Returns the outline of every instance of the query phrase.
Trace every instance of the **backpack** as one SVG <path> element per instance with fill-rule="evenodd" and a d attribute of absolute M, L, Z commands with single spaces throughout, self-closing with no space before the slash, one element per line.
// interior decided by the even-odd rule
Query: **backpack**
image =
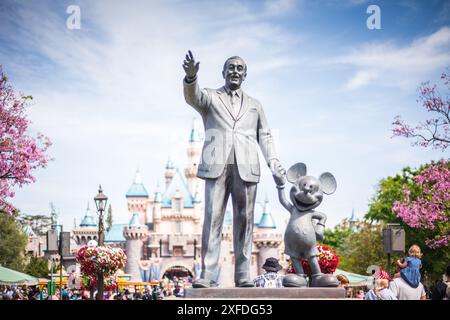
<path fill-rule="evenodd" d="M 263 275 L 265 280 L 264 285 L 265 288 L 277 288 L 277 282 L 279 278 L 279 274 L 275 279 L 269 279 L 264 275 Z"/>

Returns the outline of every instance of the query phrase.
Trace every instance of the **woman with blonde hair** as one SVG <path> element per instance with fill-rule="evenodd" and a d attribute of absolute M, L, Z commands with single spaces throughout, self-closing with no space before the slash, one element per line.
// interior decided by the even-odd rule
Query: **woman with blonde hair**
<path fill-rule="evenodd" d="M 419 246 L 414 244 L 409 248 L 408 253 L 409 257 L 403 260 L 405 261 L 397 260 L 397 267 L 401 268 L 400 273 L 401 278 L 407 282 L 411 287 L 416 288 L 418 287 L 421 280 L 420 267 L 421 269 L 421 259 L 422 255 L 421 250 Z"/>

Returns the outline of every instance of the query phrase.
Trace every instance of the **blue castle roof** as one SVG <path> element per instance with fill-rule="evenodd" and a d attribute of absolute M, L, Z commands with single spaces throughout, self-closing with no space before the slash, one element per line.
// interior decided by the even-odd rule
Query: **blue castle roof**
<path fill-rule="evenodd" d="M 104 240 L 105 244 L 107 242 L 126 242 L 126 240 L 123 235 L 123 230 L 126 225 L 127 224 L 113 224 L 110 229 L 107 233 Z"/>
<path fill-rule="evenodd" d="M 154 202 L 157 203 L 161 203 L 162 201 L 162 196 L 161 192 L 157 191 L 158 192 L 155 192 Z"/>
<path fill-rule="evenodd" d="M 157 203 L 161 203 L 162 201 L 162 195 L 160 191 L 160 186 L 158 181 L 154 195 L 154 202 Z"/>
<path fill-rule="evenodd" d="M 172 207 L 172 198 L 178 189 L 180 194 L 183 198 L 183 208 L 193 208 L 193 197 L 190 192 L 184 179 L 177 167 L 177 169 L 169 185 L 163 195 L 162 200 L 162 208 L 168 208 Z"/>
<path fill-rule="evenodd" d="M 147 191 L 142 182 L 142 179 L 139 170 L 136 173 L 133 183 L 126 194 L 126 197 L 147 197 L 149 196 Z"/>
<path fill-rule="evenodd" d="M 275 229 L 276 227 L 275 223 L 271 214 L 269 213 L 263 213 L 263 214 L 260 221 L 258 225 L 258 228 L 268 228 Z"/>
<path fill-rule="evenodd" d="M 36 235 L 29 224 L 27 224 L 23 229 L 23 231 L 27 236 L 32 237 L 36 237 Z"/>
<path fill-rule="evenodd" d="M 87 209 L 85 215 L 82 220 L 80 224 L 80 227 L 94 226 L 95 228 L 97 225 L 97 224 L 94 219 L 94 218 L 91 214 L 90 207 L 89 209 L 89 204 L 88 202 Z"/>
<path fill-rule="evenodd" d="M 97 226 L 96 222 L 95 222 L 93 217 L 91 216 L 85 216 L 80 224 L 81 227 L 86 226 Z"/>
<path fill-rule="evenodd" d="M 140 220 L 138 212 L 134 212 L 132 217 L 129 223 L 129 226 L 132 227 L 137 227 L 142 225 Z"/>
<path fill-rule="evenodd" d="M 189 142 L 193 142 L 200 141 L 200 136 L 198 131 L 197 131 L 194 127 L 191 131 Z"/>
<path fill-rule="evenodd" d="M 193 197 L 193 203 L 200 203 L 202 202 L 200 193 L 198 192 L 197 191 Z"/>
<path fill-rule="evenodd" d="M 260 220 L 258 224 L 258 228 L 275 229 L 276 229 L 276 225 L 273 218 L 271 214 L 271 212 L 268 199 L 266 198 L 262 215 Z"/>
<path fill-rule="evenodd" d="M 196 118 L 194 118 L 193 121 L 192 128 L 190 134 L 189 142 L 197 142 L 202 140 L 200 134 L 200 133 L 196 125 Z"/>

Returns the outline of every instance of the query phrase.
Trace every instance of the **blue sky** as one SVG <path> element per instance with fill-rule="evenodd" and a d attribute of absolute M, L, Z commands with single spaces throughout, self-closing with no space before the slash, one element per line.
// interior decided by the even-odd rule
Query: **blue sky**
<path fill-rule="evenodd" d="M 24 212 L 32 214 L 49 213 L 49 202 L 54 202 L 66 227 L 72 227 L 74 216 L 80 221 L 88 201 L 92 202 L 100 182 L 109 197 L 117 223 L 129 220 L 125 196 L 138 166 L 149 193 L 153 191 L 158 181 L 163 184 L 163 170 L 169 155 L 180 169 L 186 165 L 186 146 L 193 117 L 199 116 L 184 101 L 182 90 L 183 71 L 181 65 L 186 51 L 190 48 L 200 63 L 199 82 L 201 86 L 214 88 L 222 85 L 221 69 L 225 58 L 234 55 L 241 55 L 248 63 L 248 76 L 242 87 L 247 93 L 261 101 L 275 136 L 281 162 L 287 168 L 297 162 L 305 162 L 312 176 L 330 170 L 339 183 L 336 193 L 326 198 L 319 209 L 328 215 L 327 227 L 332 227 L 354 210 L 357 217 L 363 217 L 380 178 L 395 174 L 405 166 L 415 167 L 430 160 L 448 157 L 448 153 L 411 147 L 408 140 L 391 137 L 391 121 L 399 114 L 412 123 L 427 116 L 416 101 L 418 85 L 424 80 L 438 81 L 441 73 L 450 65 L 450 5 L 448 1 L 370 1 L 359 0 L 337 1 L 127 1 L 6 1 L 0 3 L 0 62 L 17 90 L 34 96 L 33 106 L 29 110 L 32 133 L 43 132 L 54 142 L 49 154 L 56 159 L 36 174 L 37 182 L 18 190 L 13 203 Z M 263 169 L 258 198 L 262 202 L 267 194 L 278 225 L 282 229 L 289 214 L 279 205 L 269 169 Z M 368 30 L 366 8 L 373 3 L 381 8 L 381 30 Z M 68 5 L 79 5 L 81 12 L 81 30 L 69 30 L 66 26 Z"/>

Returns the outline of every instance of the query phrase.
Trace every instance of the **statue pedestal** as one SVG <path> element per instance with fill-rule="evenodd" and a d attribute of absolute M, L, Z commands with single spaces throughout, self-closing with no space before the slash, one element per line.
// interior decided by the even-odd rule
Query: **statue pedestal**
<path fill-rule="evenodd" d="M 270 300 L 283 299 L 345 299 L 345 288 L 291 288 L 259 288 L 253 287 L 255 288 L 185 288 L 185 298 L 188 299 L 216 300 L 229 299 L 266 299 Z"/>

